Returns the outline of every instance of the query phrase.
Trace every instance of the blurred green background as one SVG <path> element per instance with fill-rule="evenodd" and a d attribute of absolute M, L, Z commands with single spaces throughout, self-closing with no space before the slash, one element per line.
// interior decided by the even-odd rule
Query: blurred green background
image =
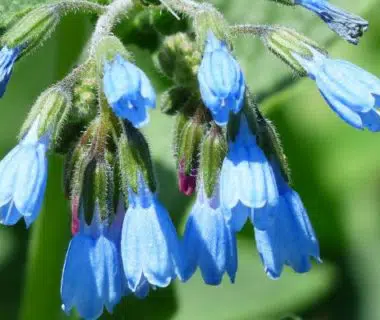
<path fill-rule="evenodd" d="M 285 319 L 296 316 L 305 319 L 380 319 L 380 135 L 354 130 L 338 118 L 322 100 L 313 82 L 307 79 L 296 79 L 289 69 L 267 52 L 257 39 L 246 37 L 235 41 L 236 53 L 246 74 L 250 88 L 260 98 L 262 111 L 277 125 L 291 167 L 294 185 L 302 197 L 320 241 L 323 264 L 314 266 L 308 274 L 298 275 L 287 269 L 278 282 L 267 278 L 259 261 L 253 240 L 252 228 L 248 225 L 239 236 L 239 269 L 235 285 L 231 285 L 226 281 L 218 288 L 204 286 L 198 274 L 186 284 L 175 283 L 169 288 L 152 292 L 148 299 L 140 301 L 128 296 L 113 316 L 104 316 L 105 319 L 152 319 L 195 320 Z M 44 209 L 36 223 L 27 231 L 23 223 L 11 228 L 0 226 L 0 319 L 53 320 L 67 318 L 61 311 L 59 291 L 61 271 L 70 236 L 69 205 L 62 192 L 62 158 L 52 155 L 49 160 L 49 180 Z M 31 105 L 42 90 L 65 75 L 76 62 L 92 30 L 93 19 L 79 15 L 66 17 L 58 29 L 43 47 L 17 64 L 6 95 L 0 102 L 0 156 L 4 156 L 15 144 L 18 130 Z M 380 22 L 378 18 L 378 0 L 337 0 L 331 1 L 361 15 L 370 21 L 370 28 L 357 48 L 339 39 L 317 18 L 304 10 L 285 7 L 263 0 L 213 0 L 214 4 L 223 12 L 231 23 L 279 23 L 294 27 L 327 47 L 332 56 L 349 60 L 379 76 L 380 72 Z M 152 121 L 146 130 L 156 163 L 161 197 L 181 231 L 191 200 L 178 193 L 173 159 L 170 155 L 173 120 L 157 111 L 152 112 Z M 151 55 L 158 38 L 132 34 L 129 28 L 120 28 L 125 42 L 131 42 L 128 37 L 134 37 L 145 49 L 129 46 L 136 54 L 138 63 L 152 78 L 158 91 L 164 90 L 168 83 L 154 71 Z"/>

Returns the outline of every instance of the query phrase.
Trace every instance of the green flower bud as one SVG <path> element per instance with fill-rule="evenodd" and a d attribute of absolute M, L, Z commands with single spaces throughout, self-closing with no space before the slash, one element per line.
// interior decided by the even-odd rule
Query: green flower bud
<path fill-rule="evenodd" d="M 223 133 L 220 128 L 215 125 L 213 125 L 204 140 L 201 148 L 200 161 L 200 171 L 201 179 L 203 180 L 206 193 L 209 198 L 211 198 L 214 192 L 215 186 L 219 181 L 219 176 L 221 167 L 224 159 L 227 153 L 227 143 Z"/>
<path fill-rule="evenodd" d="M 201 56 L 200 52 L 196 50 L 194 43 L 189 36 L 183 33 L 179 33 L 172 36 L 166 37 L 157 55 L 156 62 L 157 66 L 165 76 L 171 79 L 177 84 L 181 86 L 196 86 L 196 75 L 199 64 L 200 64 Z"/>
<path fill-rule="evenodd" d="M 152 9 L 147 9 L 141 10 L 141 7 L 135 6 L 135 12 L 130 13 L 131 18 L 128 24 L 120 24 L 117 29 L 117 34 L 121 35 L 122 43 L 135 44 L 141 48 L 146 49 L 152 51 L 156 51 L 159 45 L 160 41 L 160 36 L 152 23 L 152 18 L 151 13 Z"/>
<path fill-rule="evenodd" d="M 96 70 L 96 65 L 94 61 L 92 61 L 86 65 L 86 72 L 82 73 L 73 88 L 73 114 L 71 120 L 78 123 L 85 122 L 89 122 L 96 116 L 98 109 L 98 84 Z"/>
<path fill-rule="evenodd" d="M 44 5 L 32 10 L 22 17 L 18 22 L 13 24 L 11 28 L 0 38 L 0 46 L 6 46 L 11 48 L 20 47 L 23 49 L 22 54 L 25 54 L 43 43 L 55 29 L 60 19 L 61 14 L 59 6 L 49 5 Z"/>
<path fill-rule="evenodd" d="M 291 29 L 283 27 L 277 27 L 273 28 L 268 28 L 268 30 L 261 35 L 267 48 L 271 51 L 287 64 L 301 76 L 306 76 L 307 72 L 294 56 L 295 53 L 307 59 L 313 57 L 312 48 L 322 53 L 327 55 L 326 51 L 319 47 L 317 43 Z"/>
<path fill-rule="evenodd" d="M 135 128 L 131 124 L 127 123 L 125 125 L 125 132 L 121 136 L 118 143 L 118 150 L 122 189 L 126 199 L 127 197 L 127 187 L 130 187 L 133 191 L 137 193 L 139 184 L 139 176 L 142 175 L 151 192 L 155 192 L 156 188 L 156 183 L 148 144 L 143 135 Z"/>

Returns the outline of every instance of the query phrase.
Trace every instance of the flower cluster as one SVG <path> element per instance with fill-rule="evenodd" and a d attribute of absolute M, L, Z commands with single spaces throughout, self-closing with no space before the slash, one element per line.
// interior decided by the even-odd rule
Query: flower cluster
<path fill-rule="evenodd" d="M 231 33 L 250 33 L 258 35 L 265 45 L 298 73 L 314 80 L 327 103 L 343 120 L 356 128 L 380 131 L 380 79 L 348 62 L 330 58 L 325 51 L 312 41 L 290 29 L 277 26 L 228 26 L 222 15 L 211 6 L 200 6 L 190 1 L 164 1 L 169 8 L 189 15 L 195 22 L 189 33 L 174 32 L 164 40 L 156 55 L 156 61 L 160 71 L 174 83 L 163 95 L 163 112 L 176 118 L 174 134 L 174 154 L 177 166 L 179 191 L 190 197 L 196 191 L 196 199 L 188 216 L 183 236 L 179 237 L 168 212 L 159 199 L 157 184 L 148 143 L 139 129 L 149 123 L 148 109 L 156 107 L 156 94 L 150 79 L 135 63 L 124 45 L 112 32 L 113 24 L 133 5 L 128 1 L 116 0 L 108 6 L 95 5 L 90 2 L 74 0 L 41 7 L 24 13 L 19 22 L 12 24 L 0 39 L 0 97 L 4 94 L 15 62 L 45 39 L 62 14 L 73 8 L 101 13 L 85 60 L 65 78 L 45 91 L 36 101 L 22 129 L 20 142 L 0 163 L 0 223 L 13 226 L 23 217 L 28 227 L 37 217 L 42 206 L 47 180 L 47 151 L 60 152 L 66 156 L 65 177 L 65 190 L 71 202 L 72 220 L 72 236 L 64 263 L 61 284 L 62 309 L 69 314 L 74 307 L 82 318 L 98 319 L 105 309 L 110 313 L 125 295 L 133 294 L 140 298 L 147 297 L 151 288 L 166 287 L 174 280 L 188 281 L 199 267 L 205 284 L 220 285 L 225 272 L 233 284 L 238 270 L 237 234 L 249 221 L 253 226 L 257 249 L 267 275 L 273 279 L 279 278 L 286 264 L 299 274 L 310 271 L 312 258 L 321 263 L 318 241 L 301 198 L 290 183 L 288 165 L 273 125 L 261 112 L 250 93 L 242 70 L 232 50 Z M 286 5 L 299 5 L 315 12 L 335 31 L 345 39 L 355 44 L 367 27 L 367 22 L 324 1 L 281 0 Z"/>

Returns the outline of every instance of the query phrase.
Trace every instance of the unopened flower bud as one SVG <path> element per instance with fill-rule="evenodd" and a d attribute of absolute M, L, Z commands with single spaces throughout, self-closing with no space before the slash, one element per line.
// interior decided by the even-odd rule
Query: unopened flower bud
<path fill-rule="evenodd" d="M 188 195 L 189 195 L 194 191 L 196 178 L 197 173 L 199 164 L 199 156 L 201 145 L 205 132 L 204 126 L 196 120 L 190 119 L 185 125 L 182 132 L 181 136 L 179 139 L 179 148 L 177 157 L 178 159 L 178 169 L 179 185 L 180 191 Z"/>
<path fill-rule="evenodd" d="M 44 5 L 31 11 L 22 17 L 18 22 L 13 24 L 11 28 L 0 38 L 0 45 L 10 48 L 22 48 L 22 54 L 25 54 L 43 43 L 55 29 L 60 19 L 60 11 L 59 6 L 49 5 Z"/>
<path fill-rule="evenodd" d="M 96 66 L 94 60 L 86 65 L 86 72 L 81 74 L 73 88 L 73 115 L 71 118 L 76 122 L 88 122 L 94 118 L 98 110 L 98 86 L 96 72 Z"/>
<path fill-rule="evenodd" d="M 196 80 L 196 72 L 200 61 L 201 55 L 192 41 L 189 36 L 183 33 L 179 33 L 175 35 L 167 37 L 166 38 L 157 55 L 157 61 L 158 67 L 164 75 L 173 80 L 177 85 L 193 85 Z"/>

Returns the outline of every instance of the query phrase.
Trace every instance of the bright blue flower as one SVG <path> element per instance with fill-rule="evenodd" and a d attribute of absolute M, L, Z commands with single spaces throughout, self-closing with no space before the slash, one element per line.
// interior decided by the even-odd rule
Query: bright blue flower
<path fill-rule="evenodd" d="M 62 276 L 61 285 L 62 309 L 68 314 L 75 307 L 82 318 L 89 319 L 97 319 L 102 315 L 104 306 L 111 313 L 114 307 L 125 293 L 123 285 L 123 276 L 121 262 L 116 244 L 113 239 L 107 221 L 101 221 L 99 211 L 95 210 L 92 222 L 89 227 L 82 217 L 79 231 L 71 241 L 67 252 Z"/>
<path fill-rule="evenodd" d="M 290 265 L 297 273 L 303 273 L 309 271 L 311 267 L 309 257 L 313 257 L 320 262 L 318 242 L 308 217 L 307 213 L 297 192 L 290 188 L 282 177 L 280 172 L 275 167 L 277 182 L 279 187 L 280 199 L 278 206 L 274 209 L 274 217 L 271 224 L 266 225 L 265 228 L 261 228 L 255 224 L 255 235 L 257 248 L 265 268 L 267 275 L 271 278 L 276 279 L 280 277 L 284 265 Z"/>
<path fill-rule="evenodd" d="M 213 33 L 209 32 L 205 47 L 204 54 L 198 73 L 198 80 L 202 99 L 205 105 L 211 112 L 216 123 L 220 125 L 225 125 L 228 121 L 230 111 L 237 113 L 241 110 L 244 101 L 245 85 L 244 75 L 238 63 L 230 53 L 226 43 L 217 39 Z"/>
<path fill-rule="evenodd" d="M 229 275 L 231 282 L 234 282 L 237 269 L 237 248 L 235 235 L 228 225 L 224 217 L 224 213 L 219 202 L 219 190 L 215 190 L 215 196 L 208 198 L 202 185 L 201 185 L 197 195 L 197 199 L 193 207 L 187 222 L 183 241 L 184 251 L 187 258 L 187 262 L 184 274 L 184 280 L 188 280 L 194 273 L 198 267 L 199 267 L 205 283 L 211 285 L 219 285 L 225 272 Z"/>
<path fill-rule="evenodd" d="M 296 0 L 295 3 L 304 7 L 318 14 L 323 21 L 326 22 L 330 29 L 334 31 L 343 38 L 349 42 L 353 44 L 358 44 L 359 39 L 368 28 L 368 22 L 362 18 L 356 15 L 350 13 L 340 8 L 336 7 L 325 0 Z"/>
<path fill-rule="evenodd" d="M 143 71 L 133 64 L 125 60 L 118 54 L 112 62 L 106 62 L 104 65 L 104 76 L 103 80 L 104 92 L 107 99 L 115 114 L 120 117 L 129 120 L 137 129 L 149 122 L 149 116 L 146 108 L 155 108 L 156 95 L 150 81 L 149 80 Z"/>
<path fill-rule="evenodd" d="M 313 59 L 309 60 L 296 55 L 295 56 L 307 71 L 311 79 L 315 80 L 322 95 L 333 110 L 345 121 L 351 125 L 359 129 L 366 128 L 375 132 L 380 131 L 380 79 L 362 69 L 347 61 L 331 59 L 313 50 Z"/>
<path fill-rule="evenodd" d="M 246 118 L 242 115 L 240 123 L 240 129 L 238 134 L 234 140 L 229 142 L 229 148 L 228 153 L 223 163 L 220 176 L 220 197 L 222 206 L 228 209 L 226 212 L 230 214 L 227 218 L 231 226 L 236 231 L 240 231 L 252 210 L 259 212 L 266 211 L 267 209 L 276 205 L 279 197 L 274 173 L 264 153 L 257 143 L 256 138 L 249 129 Z M 260 218 L 261 214 L 256 216 Z"/>
<path fill-rule="evenodd" d="M 18 48 L 9 48 L 5 45 L 0 51 L 0 99 L 4 94 L 11 75 L 12 73 L 13 66 L 18 57 L 20 53 L 20 49 Z"/>
<path fill-rule="evenodd" d="M 167 211 L 159 201 L 156 194 L 151 192 L 142 179 L 139 181 L 139 189 L 137 193 L 129 189 L 129 206 L 123 224 L 121 244 L 121 251 L 124 270 L 128 285 L 131 291 L 135 292 L 146 282 L 153 286 L 162 287 L 168 286 L 172 280 L 178 276 L 181 277 L 183 266 L 183 259 L 176 231 L 174 226 Z"/>
<path fill-rule="evenodd" d="M 124 200 L 121 195 L 121 199 L 119 202 L 117 209 L 116 216 L 110 228 L 110 237 L 117 246 L 118 254 L 120 261 L 122 261 L 121 248 L 121 240 L 122 228 L 125 216 L 126 210 L 125 212 Z M 149 283 L 145 280 L 141 281 L 136 290 L 133 294 L 139 299 L 143 299 L 147 297 L 149 293 L 150 289 Z M 128 286 L 127 278 L 125 276 L 122 270 L 122 275 L 123 291 L 125 296 L 126 296 L 132 293 Z"/>
<path fill-rule="evenodd" d="M 0 163 L 0 180 L 1 184 L 0 193 L 0 223 L 6 225 L 14 225 L 23 217 L 28 227 L 36 218 L 40 211 L 46 187 L 47 175 L 47 160 L 46 153 L 49 143 L 49 134 L 46 134 L 41 137 L 38 136 L 38 127 L 39 119 L 37 118 L 26 135 L 15 148 L 10 151 Z"/>

